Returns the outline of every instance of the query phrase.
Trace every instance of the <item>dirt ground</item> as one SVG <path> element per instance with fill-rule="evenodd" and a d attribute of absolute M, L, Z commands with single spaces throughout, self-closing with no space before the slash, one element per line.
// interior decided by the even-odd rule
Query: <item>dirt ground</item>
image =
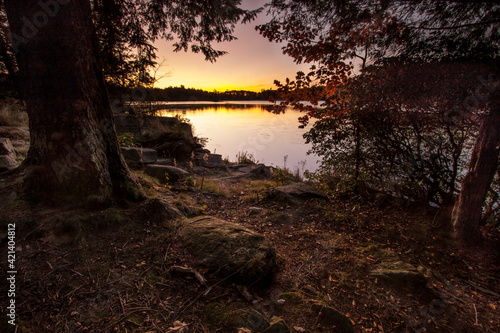
<path fill-rule="evenodd" d="M 1 179 L 0 197 L 13 199 L 2 202 L 1 232 L 6 234 L 6 223 L 16 223 L 15 296 L 17 328 L 6 323 L 8 283 L 1 283 L 1 332 L 236 332 L 241 323 L 237 319 L 245 310 L 256 309 L 268 319 L 278 316 L 284 319 L 292 332 L 338 332 L 335 327 L 327 325 L 310 312 L 311 305 L 319 300 L 345 314 L 353 323 L 355 332 L 500 332 L 500 289 L 498 231 L 490 231 L 489 240 L 481 248 L 467 249 L 459 246 L 444 232 L 436 231 L 431 227 L 433 215 L 424 209 L 393 204 L 377 205 L 345 198 L 328 200 L 310 199 L 298 205 L 265 200 L 265 188 L 273 185 L 271 181 L 207 181 L 203 190 L 185 186 L 166 187 L 145 178 L 141 182 L 147 195 L 152 198 L 167 198 L 172 204 L 193 207 L 192 211 L 238 223 L 262 234 L 275 246 L 279 260 L 279 269 L 271 281 L 241 286 L 238 281 L 195 265 L 194 258 L 182 244 L 178 231 L 183 219 L 163 220 L 147 208 L 147 203 L 112 208 L 102 211 L 30 207 L 10 194 L 20 187 L 20 175 L 11 175 Z M 418 269 L 427 278 L 425 287 L 386 284 L 369 274 L 389 256 L 394 256 Z M 176 265 L 194 268 L 208 280 L 207 286 L 190 276 L 173 272 L 171 267 Z M 7 267 L 8 239 L 2 234 L 1 252 L 2 267 Z M 260 214 L 249 216 L 249 207 L 264 208 Z"/>

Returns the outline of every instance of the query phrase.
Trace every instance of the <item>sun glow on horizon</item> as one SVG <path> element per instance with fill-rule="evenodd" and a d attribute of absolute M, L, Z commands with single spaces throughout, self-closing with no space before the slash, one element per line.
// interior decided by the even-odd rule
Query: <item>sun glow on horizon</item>
<path fill-rule="evenodd" d="M 282 53 L 282 44 L 270 42 L 255 30 L 255 25 L 267 22 L 268 18 L 261 14 L 255 21 L 244 25 L 238 24 L 234 32 L 237 39 L 230 42 L 224 42 L 213 45 L 217 49 L 227 51 L 226 55 L 222 56 L 213 63 L 205 61 L 203 55 L 190 52 L 173 52 L 172 41 L 159 40 L 155 45 L 158 49 L 160 58 L 159 62 L 164 64 L 157 74 L 160 79 L 155 86 L 161 88 L 181 86 L 209 91 L 216 90 L 220 92 L 235 90 L 242 90 L 258 92 L 276 88 L 273 81 L 294 78 L 298 71 L 308 72 L 311 64 L 296 64 L 292 58 Z M 244 0 L 243 5 L 248 8 L 254 9 L 264 4 L 266 0 Z"/>

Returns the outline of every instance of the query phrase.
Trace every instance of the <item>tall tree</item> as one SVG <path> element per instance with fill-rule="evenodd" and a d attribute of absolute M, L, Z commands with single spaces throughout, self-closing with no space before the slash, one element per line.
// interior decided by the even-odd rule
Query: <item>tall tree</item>
<path fill-rule="evenodd" d="M 119 149 L 110 106 L 104 83 L 99 53 L 98 40 L 92 20 L 91 1 L 46 0 L 6 0 L 5 5 L 11 32 L 12 43 L 19 69 L 19 80 L 29 116 L 30 136 L 30 147 L 26 161 L 25 192 L 39 200 L 58 202 L 62 200 L 66 202 L 94 201 L 103 202 L 122 196 L 136 196 L 137 190 Z M 187 20 L 194 24 L 199 24 L 204 28 L 195 35 L 188 31 L 176 30 L 162 21 L 169 11 L 197 3 L 200 10 L 205 1 L 173 1 L 159 0 L 146 2 L 137 0 L 136 6 L 157 6 L 159 16 L 137 18 L 140 29 L 155 29 L 158 33 L 172 29 L 177 33 L 188 34 L 180 39 L 187 44 L 191 41 L 202 44 L 202 51 L 211 52 L 210 42 L 230 36 L 232 23 L 248 12 L 237 10 L 230 15 L 220 16 L 218 11 L 211 11 L 208 16 L 200 11 L 194 16 L 184 15 L 175 19 L 176 24 L 183 27 L 182 20 Z M 236 8 L 240 1 L 219 1 L 221 7 Z M 122 0 L 120 5 L 134 5 L 133 1 Z M 203 20 L 199 23 L 200 14 Z"/>
<path fill-rule="evenodd" d="M 461 108 L 454 107 L 448 114 L 456 112 L 469 116 L 472 108 L 476 115 L 484 117 L 472 155 L 470 170 L 462 185 L 460 200 L 456 207 L 454 220 L 457 236 L 467 242 L 478 238 L 481 221 L 481 208 L 498 165 L 498 100 L 496 86 L 500 45 L 500 5 L 492 1 L 378 1 L 322 0 L 318 1 L 296 0 L 275 0 L 268 4 L 268 13 L 273 17 L 268 23 L 257 27 L 262 35 L 273 41 L 281 42 L 286 41 L 283 52 L 293 57 L 296 62 L 314 62 L 317 66 L 306 76 L 300 72 L 296 81 L 288 81 L 279 88 L 289 102 L 314 115 L 314 105 L 323 100 L 324 106 L 335 105 L 338 88 L 344 84 L 351 75 L 359 75 L 359 63 L 363 67 L 369 65 L 384 66 L 385 59 L 398 58 L 399 64 L 422 63 L 434 64 L 437 71 L 447 71 L 449 62 L 469 62 L 478 65 L 474 68 L 491 68 L 489 76 L 480 76 L 484 71 L 478 70 L 476 84 L 470 87 L 470 81 L 462 88 L 465 95 L 464 104 L 474 100 L 477 90 L 491 89 L 478 103 Z M 308 84 L 324 86 L 322 95 L 305 93 Z M 433 86 L 433 82 L 427 81 L 423 80 L 412 80 L 415 86 Z M 300 98 L 312 101 L 313 106 L 300 106 Z M 406 94 L 400 94 L 393 103 L 405 102 Z M 359 142 L 359 127 L 355 126 L 354 139 Z M 480 81 L 488 81 L 486 88 Z M 481 66 L 481 62 L 486 62 L 487 66 Z M 407 92 L 413 93 L 411 87 Z"/>
<path fill-rule="evenodd" d="M 85 198 L 104 202 L 117 195 L 130 195 L 135 187 L 127 167 L 120 153 L 109 103 L 96 50 L 96 41 L 88 1 L 51 2 L 52 7 L 45 11 L 37 0 L 5 1 L 14 47 L 19 68 L 19 79 L 29 118 L 30 134 L 30 148 L 25 162 L 26 170 L 25 182 L 26 192 L 38 199 L 46 201 L 74 201 Z"/>

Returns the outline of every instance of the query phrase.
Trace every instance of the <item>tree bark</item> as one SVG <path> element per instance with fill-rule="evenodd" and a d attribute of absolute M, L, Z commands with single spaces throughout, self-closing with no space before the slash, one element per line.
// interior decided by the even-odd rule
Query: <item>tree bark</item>
<path fill-rule="evenodd" d="M 69 0 L 4 0 L 12 35 L 12 41 L 19 69 L 19 80 L 29 115 L 30 147 L 26 161 L 25 191 L 29 196 L 42 201 L 73 202 L 90 201 L 109 202 L 109 199 L 138 193 L 129 171 L 120 152 L 109 101 L 105 87 L 97 50 L 97 40 L 91 18 L 90 4 L 88 0 L 73 1 Z"/>
<path fill-rule="evenodd" d="M 498 166 L 500 138 L 500 108 L 498 100 L 487 116 L 485 116 L 480 125 L 478 137 L 474 145 L 468 172 L 463 181 L 459 199 L 453 211 L 453 221 L 455 236 L 457 239 L 468 245 L 474 245 L 480 243 L 482 239 L 480 230 L 482 219 L 482 209 L 487 194 Z"/>

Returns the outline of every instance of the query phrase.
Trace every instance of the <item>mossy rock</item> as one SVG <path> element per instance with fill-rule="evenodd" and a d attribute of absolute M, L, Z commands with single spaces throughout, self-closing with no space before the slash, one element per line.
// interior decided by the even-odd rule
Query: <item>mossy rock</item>
<path fill-rule="evenodd" d="M 381 280 L 392 285 L 394 285 L 412 288 L 421 288 L 425 287 L 427 281 L 424 275 L 418 271 L 415 267 L 410 264 L 400 261 L 392 261 L 388 262 L 384 262 L 378 265 L 378 267 L 370 273 L 371 276 Z"/>
<path fill-rule="evenodd" d="M 261 313 L 254 309 L 243 309 L 238 311 L 237 310 L 235 317 L 239 319 L 237 319 L 238 328 L 246 328 L 256 333 L 259 332 L 264 332 L 270 325 L 269 321 L 264 317 Z"/>
<path fill-rule="evenodd" d="M 202 216 L 184 221 L 181 227 L 181 231 L 185 244 L 193 251 L 199 264 L 213 270 L 246 282 L 253 282 L 267 278 L 276 270 L 276 251 L 270 242 L 261 235 L 236 223 L 229 222 L 208 216 Z"/>

